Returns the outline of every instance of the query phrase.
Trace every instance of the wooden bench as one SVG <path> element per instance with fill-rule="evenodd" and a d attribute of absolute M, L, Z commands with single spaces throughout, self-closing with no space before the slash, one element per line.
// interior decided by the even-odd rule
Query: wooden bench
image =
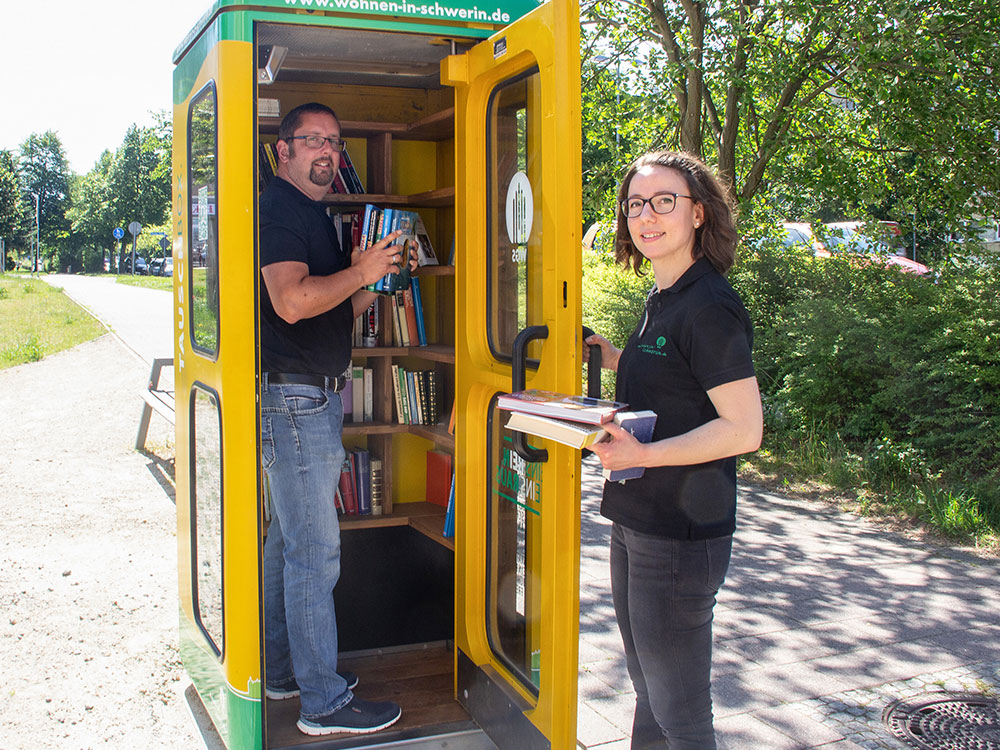
<path fill-rule="evenodd" d="M 146 387 L 140 391 L 140 396 L 144 401 L 135 447 L 139 451 L 144 451 L 150 419 L 153 411 L 155 411 L 173 424 L 175 423 L 175 399 L 173 391 L 164 390 L 159 387 L 160 375 L 163 367 L 173 367 L 173 358 L 155 358 L 153 362 Z"/>

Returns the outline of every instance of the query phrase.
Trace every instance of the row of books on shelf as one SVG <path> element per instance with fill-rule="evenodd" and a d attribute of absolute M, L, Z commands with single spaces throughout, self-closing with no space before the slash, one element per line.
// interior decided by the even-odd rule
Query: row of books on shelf
<path fill-rule="evenodd" d="M 340 167 L 328 192 L 346 194 L 364 194 L 366 191 L 346 149 L 340 153 Z M 275 142 L 261 142 L 259 146 L 258 165 L 259 189 L 263 190 L 277 173 L 278 159 Z"/>
<path fill-rule="evenodd" d="M 608 439 L 611 433 L 603 426 L 612 421 L 641 442 L 646 443 L 652 441 L 657 415 L 651 410 L 629 411 L 628 404 L 589 397 L 571 395 L 538 389 L 530 389 L 498 396 L 498 407 L 511 412 L 506 425 L 508 429 L 555 441 L 581 450 Z M 611 481 L 623 481 L 643 476 L 643 466 L 617 470 L 603 469 L 604 478 Z"/>
<path fill-rule="evenodd" d="M 411 276 L 409 286 L 388 296 L 386 308 L 382 308 L 377 301 L 355 320 L 352 344 L 356 347 L 375 347 L 382 339 L 381 334 L 383 327 L 387 329 L 389 342 L 394 346 L 427 346 L 427 341 L 419 279 Z M 387 309 L 386 315 L 381 311 Z"/>
<path fill-rule="evenodd" d="M 391 367 L 393 382 L 395 408 L 398 424 L 437 425 L 440 414 L 439 404 L 442 385 L 440 373 L 434 369 L 408 370 L 394 363 Z"/>
<path fill-rule="evenodd" d="M 384 505 L 382 466 L 382 459 L 372 456 L 367 449 L 354 449 L 347 451 L 335 495 L 335 502 L 339 513 L 343 515 L 362 515 L 381 516 L 387 511 Z"/>
<path fill-rule="evenodd" d="M 407 260 L 412 253 L 416 256 L 418 266 L 437 265 L 438 261 L 421 217 L 417 212 L 398 208 L 380 207 L 370 203 L 365 205 L 361 218 L 361 234 L 357 245 L 363 252 L 379 241 L 397 232 L 402 232 L 394 242 L 401 247 L 402 262 L 399 271 L 386 274 L 383 278 L 368 287 L 369 291 L 384 294 L 390 294 L 409 288 L 411 276 Z"/>

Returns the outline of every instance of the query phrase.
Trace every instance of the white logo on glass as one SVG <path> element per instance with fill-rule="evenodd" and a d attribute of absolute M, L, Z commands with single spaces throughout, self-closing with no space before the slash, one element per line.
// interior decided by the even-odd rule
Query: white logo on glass
<path fill-rule="evenodd" d="M 526 175 L 519 171 L 513 175 L 508 187 L 506 199 L 506 225 L 507 233 L 510 243 L 514 246 L 512 250 L 512 261 L 517 262 L 522 262 L 526 259 L 527 243 L 531 233 L 533 218 L 533 197 L 530 183 Z"/>

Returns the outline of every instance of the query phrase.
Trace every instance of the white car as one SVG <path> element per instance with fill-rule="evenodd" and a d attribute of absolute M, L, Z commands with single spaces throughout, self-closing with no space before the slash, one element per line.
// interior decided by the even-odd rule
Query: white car
<path fill-rule="evenodd" d="M 846 252 L 879 257 L 887 264 L 895 267 L 904 272 L 924 276 L 930 275 L 930 269 L 925 265 L 907 257 L 901 243 L 902 232 L 898 223 L 889 221 L 867 222 L 835 222 L 826 224 L 825 244 L 831 253 Z"/>

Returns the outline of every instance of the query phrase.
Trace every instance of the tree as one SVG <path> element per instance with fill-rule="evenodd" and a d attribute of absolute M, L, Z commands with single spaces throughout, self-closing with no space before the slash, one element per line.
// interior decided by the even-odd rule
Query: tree
<path fill-rule="evenodd" d="M 644 137 L 636 139 L 636 151 L 660 147 L 685 149 L 715 164 L 745 208 L 755 199 L 780 200 L 790 215 L 839 208 L 845 212 L 862 208 L 900 221 L 922 211 L 952 220 L 968 214 L 973 206 L 986 215 L 1000 215 L 1000 163 L 997 140 L 1000 85 L 994 71 L 1000 70 L 1000 9 L 986 0 L 869 0 L 816 2 L 803 0 L 741 0 L 731 3 L 707 3 L 694 0 L 598 0 L 584 9 L 585 43 L 621 75 L 621 85 L 633 95 L 627 116 L 639 122 Z"/>
<path fill-rule="evenodd" d="M 59 244 L 67 237 L 69 226 L 65 213 L 68 207 L 70 171 L 61 141 L 55 132 L 48 131 L 43 134 L 32 134 L 21 144 L 18 168 L 21 186 L 26 194 L 35 193 L 38 197 L 37 216 L 39 224 L 39 259 L 53 260 Z M 28 195 L 27 199 L 31 204 L 32 213 L 35 209 L 34 196 Z"/>
<path fill-rule="evenodd" d="M 113 157 L 109 150 L 104 150 L 92 170 L 85 175 L 75 178 L 71 187 L 71 207 L 68 215 L 72 223 L 73 257 L 60 259 L 60 265 L 72 265 L 88 271 L 103 271 L 103 258 L 105 250 L 113 254 L 113 240 L 112 233 L 117 224 L 111 205 L 110 175 Z"/>
<path fill-rule="evenodd" d="M 6 264 L 8 257 L 13 258 L 15 250 L 22 245 L 21 238 L 23 215 L 22 209 L 21 190 L 13 157 L 8 150 L 0 150 L 0 238 L 4 243 L 6 255 L 0 259 L 0 263 Z"/>
<path fill-rule="evenodd" d="M 140 127 L 132 125 L 114 156 L 109 173 L 110 207 L 118 226 L 125 227 L 136 220 L 144 227 L 163 223 L 167 219 L 170 203 L 170 174 L 171 144 L 170 125 L 165 115 L 161 115 L 156 127 Z M 127 234 L 122 244 L 122 253 L 131 239 Z"/>

